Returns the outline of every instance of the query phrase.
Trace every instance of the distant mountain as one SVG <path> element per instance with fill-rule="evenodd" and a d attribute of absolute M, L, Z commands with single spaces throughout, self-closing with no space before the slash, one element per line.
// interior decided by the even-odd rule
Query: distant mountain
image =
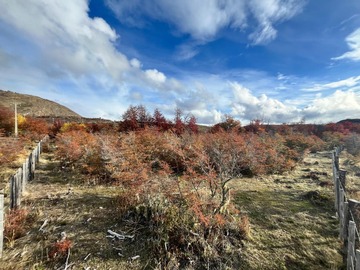
<path fill-rule="evenodd" d="M 346 120 L 342 120 L 337 123 L 339 123 L 350 122 L 356 124 L 360 124 L 360 119 L 344 119 Z"/>
<path fill-rule="evenodd" d="M 18 113 L 24 115 L 24 116 L 28 115 L 34 117 L 62 117 L 81 118 L 81 116 L 73 111 L 64 106 L 52 101 L 48 100 L 35 96 L 0 90 L 0 106 L 2 106 L 13 109 L 15 101 L 18 105 L 17 106 Z"/>

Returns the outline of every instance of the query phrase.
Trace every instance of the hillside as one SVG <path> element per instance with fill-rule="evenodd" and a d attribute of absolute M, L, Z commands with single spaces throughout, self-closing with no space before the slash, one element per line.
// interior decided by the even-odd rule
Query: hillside
<path fill-rule="evenodd" d="M 35 117 L 72 117 L 77 118 L 82 117 L 66 107 L 55 102 L 31 95 L 21 94 L 9 91 L 0 90 L 0 106 L 8 107 L 9 108 L 13 108 L 15 101 L 18 105 L 18 113 Z"/>
<path fill-rule="evenodd" d="M 342 123 L 349 122 L 355 124 L 359 124 L 360 123 L 360 119 L 344 119 L 346 120 L 342 120 L 337 123 Z"/>

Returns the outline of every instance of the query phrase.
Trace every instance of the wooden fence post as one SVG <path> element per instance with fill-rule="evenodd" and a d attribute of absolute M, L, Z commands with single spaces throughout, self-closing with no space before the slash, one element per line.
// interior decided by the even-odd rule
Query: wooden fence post
<path fill-rule="evenodd" d="M 348 211 L 351 216 L 350 218 L 354 221 L 357 226 L 360 224 L 360 214 L 359 216 L 360 210 L 360 201 L 359 201 L 352 199 L 348 199 L 348 203 L 349 203 L 348 207 Z"/>
<path fill-rule="evenodd" d="M 2 258 L 3 249 L 4 231 L 4 199 L 4 195 L 2 194 L 0 194 L 0 258 Z"/>
<path fill-rule="evenodd" d="M 355 267 L 356 270 L 360 270 L 360 251 L 358 248 L 356 251 L 356 258 L 355 256 L 356 260 Z"/>
<path fill-rule="evenodd" d="M 33 165 L 33 153 L 31 152 L 29 156 L 29 181 L 33 180 L 34 176 Z"/>
<path fill-rule="evenodd" d="M 338 171 L 339 181 L 340 183 L 345 192 L 346 192 L 346 175 L 347 171 L 345 170 L 340 170 Z"/>
<path fill-rule="evenodd" d="M 339 147 L 335 147 L 335 165 L 337 172 L 340 168 L 339 167 L 339 157 L 340 151 Z"/>
<path fill-rule="evenodd" d="M 337 207 L 336 208 L 338 212 L 338 215 L 340 215 L 340 208 L 339 210 L 340 206 L 340 202 L 341 198 L 340 190 L 342 189 L 340 183 L 339 178 L 339 174 L 337 170 L 335 168 L 336 172 L 336 179 L 335 190 L 336 190 L 335 194 L 337 203 Z"/>
<path fill-rule="evenodd" d="M 340 227 L 339 234 L 340 239 L 343 241 L 346 239 L 346 235 L 345 230 L 346 232 L 346 227 L 347 211 L 348 205 L 346 201 L 345 194 L 344 190 L 341 187 L 340 192 L 339 207 L 339 211 L 338 211 Z"/>
<path fill-rule="evenodd" d="M 26 161 L 27 165 L 26 164 L 27 174 L 27 184 L 30 180 L 31 181 L 32 174 L 31 173 L 31 157 L 30 155 L 32 154 L 30 154 L 27 159 Z"/>
<path fill-rule="evenodd" d="M 34 150 L 36 150 L 35 148 L 32 152 L 32 160 L 33 158 L 32 163 L 32 170 L 33 174 L 35 174 L 36 164 L 36 151 Z"/>
<path fill-rule="evenodd" d="M 342 240 L 346 240 L 346 238 L 348 234 L 348 224 L 350 219 L 348 209 L 348 200 L 347 202 L 346 197 L 344 197 L 343 211 L 342 220 L 341 230 L 340 235 L 341 233 L 343 237 Z"/>
<path fill-rule="evenodd" d="M 27 185 L 26 178 L 26 162 L 24 162 L 22 168 L 22 195 L 25 192 L 26 188 L 26 183 Z"/>
<path fill-rule="evenodd" d="M 39 148 L 39 143 L 38 143 L 35 149 L 36 155 L 36 163 L 40 162 L 39 161 L 39 157 L 40 153 Z"/>
<path fill-rule="evenodd" d="M 335 160 L 336 150 L 332 151 L 332 160 L 333 178 L 334 185 L 335 201 L 335 210 L 338 216 L 339 216 L 338 209 L 339 211 L 339 196 L 338 192 L 339 192 L 338 188 L 337 177 L 337 172 L 335 164 Z"/>
<path fill-rule="evenodd" d="M 16 204 L 15 202 L 16 200 L 16 193 L 15 180 L 14 176 L 11 176 L 10 179 L 10 209 L 14 209 Z"/>
<path fill-rule="evenodd" d="M 355 222 L 351 221 L 349 223 L 348 234 L 348 238 L 347 257 L 347 269 L 352 270 L 354 269 L 355 249 L 355 233 L 356 227 Z"/>

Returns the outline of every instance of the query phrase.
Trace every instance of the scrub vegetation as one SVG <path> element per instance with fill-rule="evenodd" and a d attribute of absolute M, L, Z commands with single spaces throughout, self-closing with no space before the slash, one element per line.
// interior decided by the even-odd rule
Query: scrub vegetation
<path fill-rule="evenodd" d="M 175 269 L 337 269 L 342 267 L 341 246 L 337 238 L 337 221 L 334 217 L 330 151 L 334 145 L 344 144 L 349 147 L 348 164 L 357 160 L 360 125 L 349 122 L 324 125 L 295 124 L 269 125 L 256 120 L 245 126 L 230 116 L 226 116 L 223 122 L 209 128 L 199 127 L 195 117 L 176 110 L 174 119 L 168 121 L 158 109 L 151 114 L 142 106 L 131 106 L 124 114 L 121 123 L 85 123 L 58 121 L 48 124 L 37 119 L 24 118 L 20 127 L 20 141 L 35 140 L 48 132 L 53 139 L 45 146 L 39 169 L 24 198 L 24 211 L 6 214 L 14 220 L 6 228 L 6 246 L 2 263 L 6 269 L 52 269 L 66 266 L 75 269 Z M 11 122 L 6 124 L 8 117 L 4 116 L 0 121 L 4 136 L 11 130 Z M 3 166 L 14 166 L 15 158 L 3 162 Z"/>

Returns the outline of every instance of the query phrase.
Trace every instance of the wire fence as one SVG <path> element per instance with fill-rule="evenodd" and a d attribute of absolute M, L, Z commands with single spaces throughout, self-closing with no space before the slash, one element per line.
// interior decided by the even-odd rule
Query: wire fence
<path fill-rule="evenodd" d="M 344 245 L 344 251 L 346 258 L 346 269 L 351 270 L 360 270 L 360 236 L 358 228 L 360 223 L 360 202 L 349 198 L 346 192 L 346 171 L 340 169 L 339 162 L 339 158 L 340 154 L 343 149 L 340 147 L 336 147 L 332 153 L 332 157 L 333 177 L 335 193 L 335 207 L 338 219 L 339 219 L 339 236 Z"/>
<path fill-rule="evenodd" d="M 26 188 L 28 182 L 34 179 L 35 173 L 36 165 L 39 161 L 40 156 L 42 148 L 42 144 L 48 140 L 48 135 L 40 141 L 26 159 L 22 166 L 17 170 L 15 174 L 10 177 L 9 182 L 9 200 L 10 198 L 9 207 L 11 209 L 16 209 L 20 207 L 21 203 L 21 198 Z M 0 194 L 0 259 L 2 256 L 3 251 L 4 229 L 5 218 L 4 194 Z"/>

